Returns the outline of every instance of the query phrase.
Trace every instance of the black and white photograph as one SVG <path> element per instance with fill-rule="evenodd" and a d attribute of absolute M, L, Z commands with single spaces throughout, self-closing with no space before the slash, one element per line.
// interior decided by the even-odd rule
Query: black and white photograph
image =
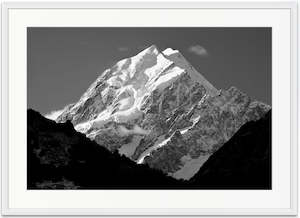
<path fill-rule="evenodd" d="M 257 189 L 272 190 L 272 28 L 268 27 L 27 27 L 27 189 L 97 189 L 101 190 L 140 189 L 178 190 L 195 189 Z"/>

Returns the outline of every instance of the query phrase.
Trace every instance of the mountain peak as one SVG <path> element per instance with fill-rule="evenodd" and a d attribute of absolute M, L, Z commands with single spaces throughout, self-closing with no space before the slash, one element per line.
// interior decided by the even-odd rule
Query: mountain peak
<path fill-rule="evenodd" d="M 171 48 L 168 48 L 166 49 L 162 52 L 164 55 L 169 56 L 176 53 L 181 53 L 177 50 L 175 50 Z"/>
<path fill-rule="evenodd" d="M 153 45 L 150 46 L 146 48 L 138 54 L 142 54 L 140 53 L 145 54 L 147 53 L 148 55 L 149 53 L 156 54 L 156 55 L 160 54 L 160 52 L 157 46 L 153 44 Z"/>
<path fill-rule="evenodd" d="M 204 86 L 208 93 L 208 94 L 212 96 L 217 95 L 218 92 L 216 88 L 200 73 L 190 64 L 180 52 L 181 51 L 170 48 L 166 48 L 162 53 L 166 58 L 176 64 L 176 66 L 177 66 L 185 70 L 189 75 L 192 79 L 194 81 L 195 81 Z"/>
<path fill-rule="evenodd" d="M 112 67 L 106 70 L 100 80 L 93 83 L 87 91 L 82 96 L 78 102 L 63 112 L 56 120 L 60 122 L 70 118 L 75 125 L 84 122 L 108 116 L 104 123 L 114 120 L 120 122 L 126 122 L 130 119 L 134 119 L 142 114 L 140 110 L 146 98 L 154 92 L 162 93 L 166 92 L 166 88 L 171 87 L 173 83 L 180 84 L 185 83 L 186 88 L 189 89 L 198 83 L 211 97 L 217 94 L 217 89 L 212 85 L 197 71 L 191 65 L 178 50 L 167 48 L 162 52 L 153 44 L 136 55 L 119 61 Z M 94 102 L 91 106 L 90 102 Z M 108 115 L 113 113 L 113 116 Z"/>
<path fill-rule="evenodd" d="M 104 72 L 101 76 L 83 95 L 78 102 L 67 107 L 55 121 L 62 122 L 71 120 L 77 131 L 84 133 L 88 137 L 112 151 L 116 150 L 137 161 L 144 160 L 151 167 L 160 169 L 176 178 L 190 178 L 207 158 L 237 131 L 239 127 L 247 121 L 259 119 L 269 108 L 253 101 L 246 95 L 233 88 L 223 92 L 218 91 L 211 83 L 190 64 L 178 50 L 167 48 L 161 53 L 154 44 L 135 55 L 122 60 Z M 179 155 L 169 156 L 175 152 Z M 195 166 L 192 171 L 191 165 Z"/>

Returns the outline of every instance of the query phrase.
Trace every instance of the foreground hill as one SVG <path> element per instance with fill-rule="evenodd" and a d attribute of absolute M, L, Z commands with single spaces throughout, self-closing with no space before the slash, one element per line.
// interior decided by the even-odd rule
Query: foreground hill
<path fill-rule="evenodd" d="M 232 188 L 239 189 L 237 188 L 271 189 L 271 170 L 272 172 L 271 163 L 271 110 L 265 116 L 258 121 L 254 122 L 252 121 L 242 126 L 238 132 L 206 161 L 199 172 L 189 181 L 197 186 L 201 183 L 201 187 L 214 189 L 219 188 Z"/>
<path fill-rule="evenodd" d="M 83 189 L 108 188 L 128 188 L 132 189 L 139 188 L 163 188 L 176 187 L 180 182 L 144 165 L 139 165 L 124 156 L 121 156 L 117 153 L 112 153 L 105 148 L 90 140 L 85 135 L 75 131 L 71 122 L 62 123 L 58 124 L 51 120 L 45 118 L 37 112 L 29 109 L 27 113 L 28 124 L 28 189 L 68 189 L 85 188 Z"/>

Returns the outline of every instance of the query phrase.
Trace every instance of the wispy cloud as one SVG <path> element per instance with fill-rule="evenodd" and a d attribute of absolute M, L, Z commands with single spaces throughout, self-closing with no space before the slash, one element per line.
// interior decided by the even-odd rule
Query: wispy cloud
<path fill-rule="evenodd" d="M 119 50 L 117 51 L 124 52 L 131 50 L 127 47 L 118 47 L 117 49 Z"/>
<path fill-rule="evenodd" d="M 192 45 L 194 46 L 190 46 L 188 49 L 188 51 L 196 55 L 204 57 L 208 56 L 208 52 L 207 51 L 203 46 L 199 45 Z"/>
<path fill-rule="evenodd" d="M 51 120 L 56 120 L 58 117 L 59 116 L 61 115 L 64 110 L 65 109 L 63 109 L 59 110 L 53 111 L 49 113 L 44 115 L 45 117 Z"/>

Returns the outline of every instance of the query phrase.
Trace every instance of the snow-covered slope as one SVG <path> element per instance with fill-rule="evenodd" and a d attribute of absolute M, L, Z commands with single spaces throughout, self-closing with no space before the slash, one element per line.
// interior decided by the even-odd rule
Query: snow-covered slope
<path fill-rule="evenodd" d="M 153 45 L 133 57 L 121 60 L 114 66 L 110 69 L 106 70 L 90 87 L 83 95 L 76 104 L 66 110 L 57 120 L 60 121 L 71 118 L 74 124 L 82 123 L 89 120 L 92 128 L 94 126 L 100 127 L 110 121 L 114 121 L 118 123 L 127 122 L 136 118 L 142 115 L 140 108 L 149 95 L 155 91 L 161 92 L 175 81 L 187 75 L 190 76 L 193 82 L 202 84 L 211 94 L 216 94 L 217 90 L 199 73 L 188 63 L 178 51 L 168 49 L 162 53 L 158 51 L 157 47 Z M 91 127 L 90 125 L 83 124 L 79 129 L 84 131 Z"/>
<path fill-rule="evenodd" d="M 177 178 L 188 179 L 194 175 L 209 156 L 227 141 L 246 121 L 258 119 L 271 108 L 267 105 L 259 102 L 253 101 L 246 95 L 235 88 L 222 91 L 217 89 L 198 72 L 190 64 L 179 51 L 169 48 L 161 52 L 153 45 L 133 57 L 121 60 L 112 67 L 101 74 L 76 103 L 67 105 L 56 121 L 63 122 L 70 119 L 77 130 L 85 134 L 96 142 L 112 151 L 116 150 L 139 163 L 148 163 L 151 167 L 159 169 Z"/>

